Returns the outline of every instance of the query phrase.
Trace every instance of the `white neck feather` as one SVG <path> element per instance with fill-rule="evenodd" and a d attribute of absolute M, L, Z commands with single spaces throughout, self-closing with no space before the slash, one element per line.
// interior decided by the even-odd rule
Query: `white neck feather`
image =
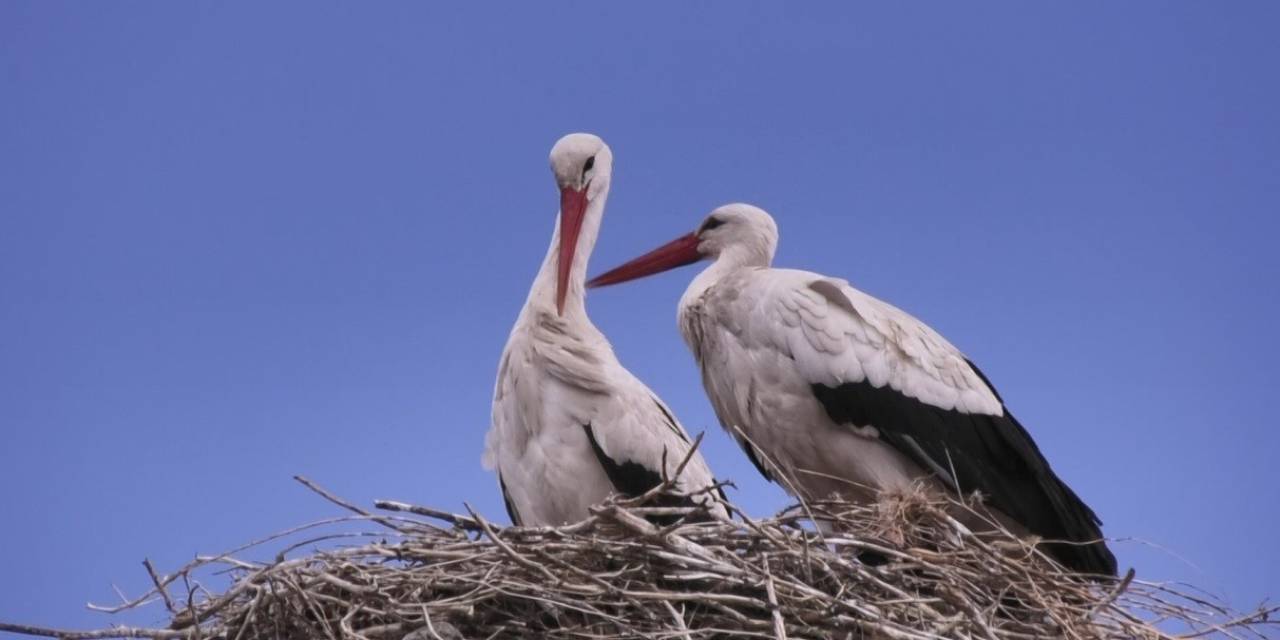
<path fill-rule="evenodd" d="M 694 278 L 681 299 L 680 306 L 682 310 L 686 305 L 693 304 L 709 288 L 724 278 L 742 269 L 751 268 L 765 268 L 770 266 L 773 252 L 762 252 L 748 245 L 736 244 L 724 249 L 713 262 Z"/>

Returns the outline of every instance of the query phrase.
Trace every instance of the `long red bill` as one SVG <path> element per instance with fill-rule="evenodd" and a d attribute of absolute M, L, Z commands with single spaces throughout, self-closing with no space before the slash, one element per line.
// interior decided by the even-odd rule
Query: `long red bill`
<path fill-rule="evenodd" d="M 644 277 L 696 262 L 703 257 L 698 251 L 699 239 L 695 233 L 689 233 L 590 280 L 586 285 L 592 288 L 616 284 Z"/>
<path fill-rule="evenodd" d="M 566 296 L 568 291 L 568 282 L 585 213 L 586 203 L 586 189 L 575 190 L 567 187 L 561 189 L 560 216 L 560 238 L 556 297 L 557 313 L 562 315 Z"/>

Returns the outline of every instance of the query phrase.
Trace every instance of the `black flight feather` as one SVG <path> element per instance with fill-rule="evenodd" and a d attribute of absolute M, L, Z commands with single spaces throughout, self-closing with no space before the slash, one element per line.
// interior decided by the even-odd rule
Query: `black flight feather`
<path fill-rule="evenodd" d="M 510 498 L 507 487 L 501 473 L 499 473 L 499 481 L 505 508 L 513 525 L 517 526 L 521 526 L 522 522 L 514 505 Z"/>
<path fill-rule="evenodd" d="M 620 462 L 610 457 L 602 448 L 596 438 L 591 425 L 586 423 L 583 428 L 593 452 L 600 463 L 617 493 L 629 497 L 640 496 L 662 483 L 661 473 L 635 461 L 627 460 Z M 690 506 L 694 503 L 688 498 L 681 499 L 668 496 L 660 496 L 651 506 L 677 507 Z M 681 517 L 676 515 L 660 516 L 654 515 L 647 518 L 656 525 L 667 525 L 675 523 Z"/>
<path fill-rule="evenodd" d="M 815 384 L 810 388 L 829 416 L 837 423 L 876 427 L 882 439 L 927 470 L 945 470 L 943 481 L 965 492 L 979 491 L 988 504 L 1043 538 L 1083 543 L 1102 539 L 1098 517 L 1054 472 L 1026 430 L 1006 409 L 1001 416 L 965 413 L 954 409 L 946 410 L 907 396 L 887 386 L 878 388 L 865 381 L 834 386 Z M 1115 575 L 1117 562 L 1103 541 L 1086 544 L 1044 544 L 1045 551 L 1071 569 L 1083 572 Z"/>

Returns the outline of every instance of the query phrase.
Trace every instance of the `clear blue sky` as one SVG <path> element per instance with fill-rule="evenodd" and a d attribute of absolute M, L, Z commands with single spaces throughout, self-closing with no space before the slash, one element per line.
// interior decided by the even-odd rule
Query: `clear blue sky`
<path fill-rule="evenodd" d="M 496 518 L 503 514 L 495 480 L 479 464 L 497 358 L 548 242 L 558 205 L 546 153 L 564 132 L 598 132 L 616 152 L 614 184 L 593 273 L 690 229 L 715 205 L 742 199 L 769 208 L 782 228 L 779 264 L 839 275 L 927 320 L 980 363 L 1067 481 L 1104 517 L 1108 535 L 1153 541 L 1171 552 L 1118 542 L 1120 560 L 1147 578 L 1189 580 L 1244 605 L 1280 593 L 1277 403 L 1280 164 L 1280 11 L 1274 3 L 1145 2 L 1065 4 L 894 3 L 886 8 L 736 3 L 485 5 L 454 3 L 0 3 L 0 620 L 76 626 L 160 620 L 160 610 L 118 620 L 86 612 L 82 604 L 145 587 L 144 556 L 163 568 L 335 511 L 289 480 L 299 472 L 360 503 L 384 496 L 458 509 L 464 500 Z M 658 390 L 692 431 L 707 430 L 706 454 L 717 472 L 740 483 L 735 498 L 759 515 L 784 505 L 782 490 L 764 483 L 718 427 L 675 326 L 675 306 L 692 270 L 591 294 L 588 308 L 627 366 Z"/>

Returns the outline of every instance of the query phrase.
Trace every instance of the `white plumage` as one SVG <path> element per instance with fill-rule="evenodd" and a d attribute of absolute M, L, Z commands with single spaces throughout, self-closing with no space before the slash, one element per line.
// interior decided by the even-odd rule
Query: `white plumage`
<path fill-rule="evenodd" d="M 923 479 L 940 489 L 982 492 L 997 515 L 1044 538 L 1089 542 L 1101 538 L 1097 517 L 1053 472 L 1029 436 L 977 368 L 941 335 L 904 311 L 853 288 L 846 281 L 804 271 L 770 268 L 778 239 L 776 224 L 766 212 L 750 205 L 734 204 L 716 209 L 695 232 L 592 280 L 592 285 L 614 284 L 710 257 L 715 261 L 694 279 L 679 302 L 679 329 L 701 368 L 704 385 L 721 424 L 736 437 L 763 474 L 812 499 L 838 493 L 865 501 L 881 491 L 905 490 Z M 1048 545 L 1045 549 L 1076 569 L 1114 574 L 1115 561 L 1104 544 Z"/>
<path fill-rule="evenodd" d="M 557 142 L 551 153 L 552 168 L 561 191 L 561 212 L 548 252 L 501 357 L 494 394 L 492 424 L 486 438 L 484 466 L 496 470 L 512 521 L 527 526 L 556 525 L 578 521 L 590 515 L 588 509 L 613 493 L 633 494 L 647 490 L 665 475 L 672 475 L 690 449 L 690 439 L 667 407 L 646 386 L 619 364 L 608 341 L 587 317 L 583 298 L 586 265 L 598 234 L 611 179 L 611 150 L 597 136 L 573 133 Z M 696 452 L 676 484 L 681 491 L 692 491 L 713 485 L 714 479 L 703 457 Z"/>

